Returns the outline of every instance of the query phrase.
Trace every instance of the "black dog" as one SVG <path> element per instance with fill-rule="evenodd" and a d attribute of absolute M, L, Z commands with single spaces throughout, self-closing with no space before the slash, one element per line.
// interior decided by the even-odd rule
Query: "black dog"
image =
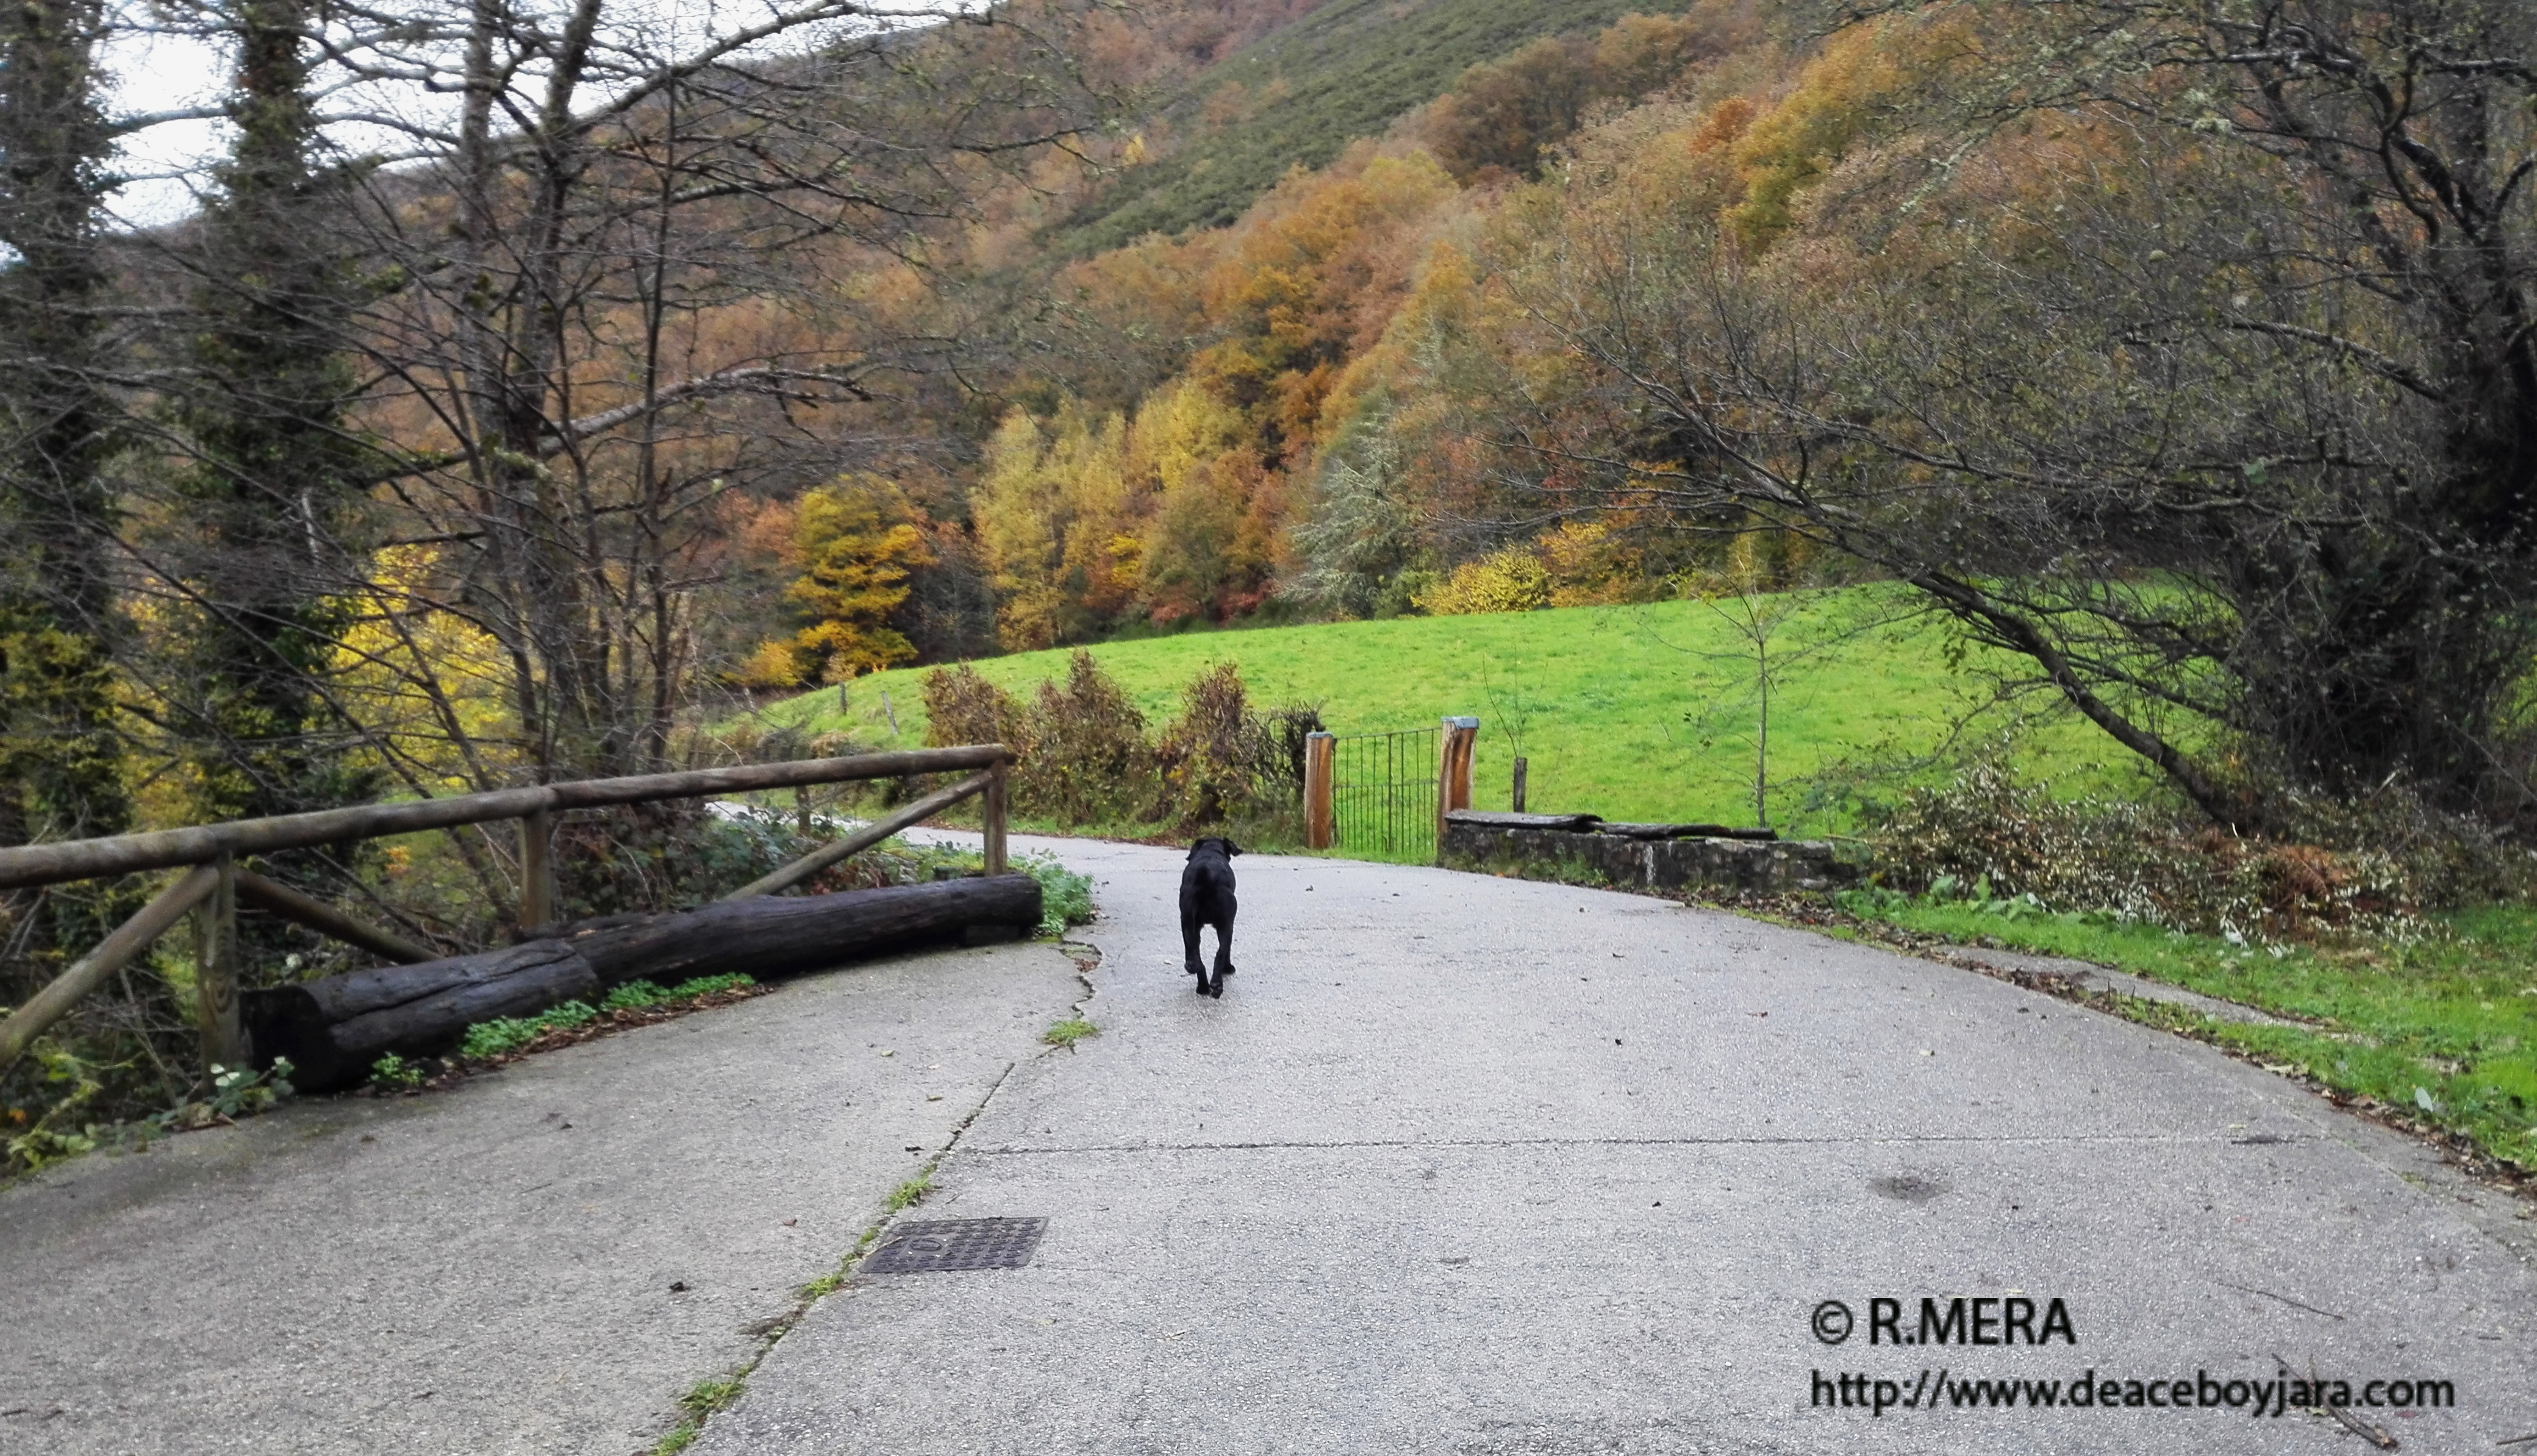
<path fill-rule="evenodd" d="M 1236 911 L 1235 876 L 1229 858 L 1243 852 L 1230 840 L 1211 837 L 1199 840 L 1192 848 L 1181 884 L 1179 903 L 1185 945 L 1185 972 L 1199 978 L 1198 994 L 1221 998 L 1224 978 L 1234 973 L 1230 958 L 1230 942 Z M 1218 938 L 1211 977 L 1200 955 L 1200 926 L 1212 925 Z"/>

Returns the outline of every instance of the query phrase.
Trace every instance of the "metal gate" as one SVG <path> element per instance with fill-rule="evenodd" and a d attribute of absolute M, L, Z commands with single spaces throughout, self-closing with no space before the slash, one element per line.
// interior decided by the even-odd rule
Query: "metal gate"
<path fill-rule="evenodd" d="M 1440 728 L 1431 728 L 1394 732 L 1339 735 L 1333 740 L 1333 823 L 1335 848 L 1356 857 L 1425 863 L 1435 859 Z"/>

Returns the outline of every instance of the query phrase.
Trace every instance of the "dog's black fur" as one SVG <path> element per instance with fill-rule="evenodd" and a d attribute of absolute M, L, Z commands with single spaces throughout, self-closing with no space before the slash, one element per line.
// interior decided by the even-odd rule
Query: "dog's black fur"
<path fill-rule="evenodd" d="M 1244 852 L 1228 839 L 1210 837 L 1198 840 L 1191 850 L 1181 885 L 1179 903 L 1185 942 L 1185 972 L 1199 978 L 1198 994 L 1221 998 L 1224 978 L 1235 972 L 1230 957 L 1230 944 L 1236 910 L 1236 880 L 1229 858 Z M 1217 942 L 1211 975 L 1200 956 L 1200 926 L 1214 926 Z"/>

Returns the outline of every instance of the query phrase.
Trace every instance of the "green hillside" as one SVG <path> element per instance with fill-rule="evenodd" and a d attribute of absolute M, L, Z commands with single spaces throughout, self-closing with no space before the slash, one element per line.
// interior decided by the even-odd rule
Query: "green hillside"
<path fill-rule="evenodd" d="M 1157 161 L 1126 172 L 1054 231 L 1059 252 L 1095 253 L 1154 232 L 1176 233 L 1229 223 L 1292 166 L 1321 167 L 1353 139 L 1378 133 L 1396 117 L 1442 94 L 1468 66 L 1500 57 L 1536 35 L 1600 28 L 1626 14 L 1677 14 L 1685 7 L 1670 0 L 1334 0 L 1211 67 L 1160 113 L 1185 144 Z M 1245 104 L 1211 133 L 1203 118 L 1209 99 L 1237 85 Z"/>
<path fill-rule="evenodd" d="M 1341 734 L 1426 727 L 1451 714 L 1480 717 L 1474 806 L 1508 807 L 1512 719 L 1524 716 L 1532 810 L 1595 812 L 1614 819 L 1751 822 L 1756 708 L 1750 651 L 1717 612 L 1697 601 L 1198 633 L 1109 644 L 1090 649 L 1156 727 L 1176 714 L 1178 690 L 1208 665 L 1236 662 L 1257 703 L 1318 702 L 1328 725 Z M 1948 631 L 1925 617 L 1876 625 L 1898 599 L 1876 588 L 1806 595 L 1770 646 L 1777 663 L 1770 725 L 1773 780 L 1789 780 L 1878 750 L 1925 751 L 1986 687 L 1977 676 L 1947 666 Z M 763 710 L 765 724 L 844 731 L 866 746 L 917 746 L 925 736 L 920 668 L 867 676 L 846 688 L 820 688 Z M 2134 764 L 2091 726 L 2065 720 L 2034 728 L 2020 754 L 2067 788 L 2138 784 Z M 977 667 L 1007 690 L 1023 691 L 1066 670 L 1067 651 L 988 659 Z M 1785 826 L 1800 811 L 1801 785 L 1772 796 L 1773 819 Z"/>

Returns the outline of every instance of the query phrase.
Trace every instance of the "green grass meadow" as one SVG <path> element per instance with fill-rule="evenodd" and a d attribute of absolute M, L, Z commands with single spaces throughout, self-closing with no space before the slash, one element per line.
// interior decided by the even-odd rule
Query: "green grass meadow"
<path fill-rule="evenodd" d="M 2463 1135 L 2493 1156 L 2537 1171 L 2537 912 L 2522 906 L 2490 907 L 2442 916 L 2416 941 L 2247 946 L 2092 917 L 2037 915 L 2008 918 L 1966 903 L 1919 902 L 1856 910 L 1905 928 L 1957 943 L 1985 941 L 2106 965 L 2310 1024 L 2299 1027 L 2242 1025 L 2141 1001 L 2125 1008 L 2140 1019 L 2187 1030 L 2272 1067 L 2298 1071 L 2348 1096 L 2375 1100 L 2409 1118 Z"/>
<path fill-rule="evenodd" d="M 1506 809 L 1518 732 L 1529 761 L 1529 809 L 1628 819 L 1752 823 L 1758 699 L 1752 650 L 1721 611 L 1697 601 L 1203 632 L 1096 645 L 1089 649 L 1157 728 L 1177 714 L 1181 688 L 1215 663 L 1236 663 L 1258 706 L 1316 701 L 1334 732 L 1354 733 L 1431 727 L 1448 714 L 1480 718 L 1473 806 Z M 1982 653 L 1956 654 L 1951 631 L 1932 618 L 1896 616 L 1897 596 L 1882 588 L 1860 588 L 1773 599 L 1795 608 L 1772 637 L 1771 821 L 1781 828 L 1840 829 L 1832 814 L 1805 809 L 1807 779 L 1839 762 L 1928 751 L 1990 693 Z M 925 739 L 920 668 L 864 676 L 843 689 L 817 689 L 760 710 L 764 725 L 842 732 L 867 747 L 914 747 Z M 2146 781 L 2130 758 L 2088 724 L 2062 716 L 2027 724 L 2014 750 L 2020 765 L 2065 791 L 2137 791 Z M 986 659 L 975 665 L 990 680 L 1020 695 L 1065 672 L 1071 649 Z"/>

